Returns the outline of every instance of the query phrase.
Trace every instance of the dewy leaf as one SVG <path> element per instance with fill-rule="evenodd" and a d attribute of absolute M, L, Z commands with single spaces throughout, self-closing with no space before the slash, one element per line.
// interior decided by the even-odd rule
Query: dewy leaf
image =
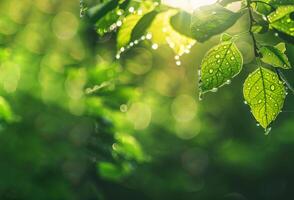
<path fill-rule="evenodd" d="M 208 51 L 202 62 L 201 69 L 201 81 L 200 88 L 202 93 L 209 91 L 213 91 L 217 88 L 225 84 L 230 82 L 230 79 L 234 77 L 241 72 L 243 61 L 242 55 L 234 43 L 230 41 L 231 42 L 224 42 Z"/>
<path fill-rule="evenodd" d="M 126 45 L 130 42 L 133 29 L 139 21 L 143 16 L 135 14 L 133 15 L 128 15 L 125 19 L 125 21 L 121 27 L 118 32 L 117 39 L 117 44 L 118 48 L 122 47 Z"/>
<path fill-rule="evenodd" d="M 151 1 L 144 1 L 139 9 L 140 11 L 141 9 L 141 13 L 136 13 L 128 15 L 123 21 L 123 23 L 118 32 L 117 39 L 117 46 L 118 48 L 122 47 L 126 45 L 133 40 L 137 39 L 138 33 L 145 31 L 142 29 L 146 29 L 146 27 L 142 28 L 142 26 L 138 27 L 137 25 L 140 21 L 141 19 L 148 18 L 151 16 L 151 20 L 153 15 L 154 4 L 151 3 Z"/>
<path fill-rule="evenodd" d="M 289 5 L 287 6 L 279 6 L 276 11 L 272 12 L 269 16 L 268 14 L 268 19 L 270 23 L 271 26 L 279 31 L 294 37 L 294 21 L 292 16 L 294 12 L 294 5 Z"/>
<path fill-rule="evenodd" d="M 215 5 L 204 6 L 199 8 L 200 9 L 195 10 L 192 16 L 191 29 L 192 34 L 195 39 L 200 42 L 203 42 L 207 40 L 213 36 L 222 32 L 223 32 L 234 24 L 241 15 L 241 13 L 235 13 L 217 4 L 213 4 Z"/>
<path fill-rule="evenodd" d="M 286 95 L 286 91 L 282 81 L 280 81 L 278 75 L 274 72 L 270 70 L 263 67 L 259 67 L 259 68 L 249 75 L 245 81 L 243 91 L 244 97 L 246 101 L 250 107 L 255 118 L 260 124 L 263 128 L 267 129 L 270 124 L 275 120 L 281 110 L 283 106 Z"/>
<path fill-rule="evenodd" d="M 265 63 L 266 63 L 275 67 L 278 67 L 286 69 L 290 69 L 291 67 L 288 59 L 286 55 L 281 51 L 278 48 L 270 46 L 264 46 L 260 48 L 260 52 L 262 55 L 262 56 L 261 60 Z"/>

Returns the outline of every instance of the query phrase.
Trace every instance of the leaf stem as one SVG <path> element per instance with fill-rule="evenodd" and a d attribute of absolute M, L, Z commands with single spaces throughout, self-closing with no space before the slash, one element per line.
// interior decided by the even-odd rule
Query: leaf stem
<path fill-rule="evenodd" d="M 252 2 L 251 0 L 247 0 L 247 6 L 249 14 L 249 20 L 250 22 L 249 27 L 250 25 L 249 30 L 249 34 L 251 35 L 253 43 L 255 57 L 260 57 L 259 53 L 259 49 L 258 48 L 256 39 L 252 30 L 253 22 L 255 21 L 253 15 L 251 8 L 251 4 Z"/>

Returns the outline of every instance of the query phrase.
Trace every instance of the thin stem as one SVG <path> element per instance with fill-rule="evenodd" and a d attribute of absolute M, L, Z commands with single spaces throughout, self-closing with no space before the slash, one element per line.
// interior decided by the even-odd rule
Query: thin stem
<path fill-rule="evenodd" d="M 253 22 L 255 21 L 253 15 L 251 8 L 251 6 L 250 6 L 252 2 L 251 0 L 247 0 L 247 6 L 249 14 L 250 21 L 249 34 L 251 35 L 253 43 L 254 49 L 254 51 L 255 57 L 259 57 L 259 50 L 258 48 L 256 39 L 252 30 Z"/>

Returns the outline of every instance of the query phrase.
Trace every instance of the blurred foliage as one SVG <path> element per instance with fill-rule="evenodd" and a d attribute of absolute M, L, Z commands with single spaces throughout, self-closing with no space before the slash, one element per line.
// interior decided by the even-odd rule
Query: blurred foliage
<path fill-rule="evenodd" d="M 242 101 L 241 83 L 236 82 L 213 95 L 208 94 L 204 101 L 198 103 L 195 88 L 197 69 L 206 51 L 219 42 L 219 35 L 204 43 L 197 43 L 191 50 L 191 54 L 183 54 L 181 68 L 174 61 L 174 50 L 165 45 L 161 46 L 155 51 L 148 48 L 148 41 L 142 42 L 121 56 L 119 61 L 115 60 L 117 43 L 116 39 L 117 33 L 99 33 L 96 26 L 86 18 L 80 19 L 78 2 L 69 0 L 60 1 L 52 0 L 1 0 L 0 6 L 0 123 L 0 200 L 57 200 L 62 199 L 79 200 L 144 199 L 148 200 L 167 199 L 232 199 L 236 200 L 245 199 L 290 199 L 293 195 L 293 177 L 294 135 L 293 94 L 287 99 L 285 108 L 270 135 L 265 137 L 255 125 L 246 105 Z M 253 55 L 249 37 L 245 36 L 236 42 L 242 52 L 246 65 L 252 61 Z M 243 15 L 228 32 L 233 34 L 244 31 L 248 25 Z M 270 32 L 261 38 L 264 42 L 277 44 L 281 42 Z M 287 44 L 287 54 L 293 66 L 293 45 Z M 239 77 L 244 80 L 246 75 L 255 66 L 247 65 Z M 90 5 L 100 5 L 101 1 L 84 1 Z M 290 81 L 294 74 L 291 69 L 287 75 Z M 112 18 L 107 18 L 104 23 L 113 23 Z M 119 6 L 125 7 L 124 1 L 119 1 Z M 131 5 L 138 9 L 137 3 Z"/>

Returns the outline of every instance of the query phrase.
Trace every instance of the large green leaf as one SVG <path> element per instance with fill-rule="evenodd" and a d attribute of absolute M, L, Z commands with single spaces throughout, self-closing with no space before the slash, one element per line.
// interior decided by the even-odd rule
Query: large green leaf
<path fill-rule="evenodd" d="M 200 42 L 203 42 L 207 40 L 213 36 L 220 33 L 224 31 L 233 25 L 241 15 L 241 13 L 235 13 L 217 4 L 213 4 L 215 5 L 204 6 L 199 8 L 200 9 L 195 10 L 192 16 L 191 29 L 192 34 L 195 39 Z"/>
<path fill-rule="evenodd" d="M 286 69 L 290 69 L 291 67 L 288 59 L 286 55 L 282 51 L 275 47 L 271 46 L 264 46 L 260 48 L 260 51 L 262 55 L 262 59 L 261 60 L 266 63 L 275 67 L 278 67 Z"/>
<path fill-rule="evenodd" d="M 201 67 L 201 82 L 200 87 L 202 94 L 208 91 L 212 91 L 221 86 L 225 84 L 230 82 L 230 80 L 240 72 L 242 68 L 243 63 L 243 59 L 241 53 L 233 42 L 229 41 L 228 42 L 224 42 L 217 46 L 213 48 L 207 53 L 202 62 Z"/>
<path fill-rule="evenodd" d="M 294 5 L 290 5 L 286 6 L 281 6 L 277 8 L 277 10 L 268 15 L 268 19 L 270 23 L 271 27 L 279 31 L 294 37 L 294 21 L 292 16 L 294 11 Z"/>
<path fill-rule="evenodd" d="M 286 95 L 286 91 L 282 81 L 279 80 L 279 76 L 274 72 L 261 66 L 249 75 L 244 84 L 243 92 L 245 100 L 250 107 L 255 118 L 260 124 L 263 128 L 267 129 L 270 124 L 274 121 L 280 112 L 283 106 Z"/>

